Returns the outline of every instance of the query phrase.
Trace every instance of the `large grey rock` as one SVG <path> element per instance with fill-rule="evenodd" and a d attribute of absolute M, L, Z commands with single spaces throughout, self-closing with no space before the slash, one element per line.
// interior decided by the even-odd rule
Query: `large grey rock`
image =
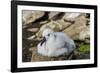
<path fill-rule="evenodd" d="M 36 33 L 36 36 L 41 37 L 42 35 L 43 30 L 46 28 L 50 28 L 54 30 L 55 31 L 61 31 L 66 28 L 70 25 L 72 24 L 68 22 L 64 22 L 63 20 L 58 20 L 56 21 L 51 21 L 47 23 L 42 26 L 41 26 L 40 30 Z"/>
<path fill-rule="evenodd" d="M 32 22 L 33 22 L 38 19 L 42 17 L 45 13 L 44 11 L 34 11 L 28 10 L 24 10 L 22 15 L 23 17 L 22 16 L 23 25 L 26 25 Z"/>
<path fill-rule="evenodd" d="M 87 25 L 87 21 L 84 14 L 81 15 L 77 18 L 75 19 L 75 23 L 73 24 L 69 27 L 62 31 L 65 33 L 75 40 L 82 40 L 88 37 L 89 39 L 89 34 L 90 36 L 89 31 L 89 29 L 91 28 L 87 27 L 86 23 Z"/>
<path fill-rule="evenodd" d="M 65 21 L 71 21 L 71 22 L 75 21 L 77 17 L 81 15 L 81 13 L 74 13 L 69 12 L 65 13 L 65 14 L 63 18 Z"/>

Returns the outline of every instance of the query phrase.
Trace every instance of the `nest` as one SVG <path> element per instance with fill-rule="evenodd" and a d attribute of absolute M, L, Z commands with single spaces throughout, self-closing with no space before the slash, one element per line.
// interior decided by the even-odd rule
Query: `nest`
<path fill-rule="evenodd" d="M 30 48 L 30 50 L 32 53 L 31 61 L 33 62 L 44 61 L 56 61 L 67 60 L 71 60 L 75 58 L 77 56 L 75 55 L 79 55 L 74 52 L 76 51 L 73 52 L 69 55 L 62 55 L 57 57 L 53 57 L 43 56 L 37 53 L 37 51 L 36 47 L 32 47 L 34 48 Z"/>

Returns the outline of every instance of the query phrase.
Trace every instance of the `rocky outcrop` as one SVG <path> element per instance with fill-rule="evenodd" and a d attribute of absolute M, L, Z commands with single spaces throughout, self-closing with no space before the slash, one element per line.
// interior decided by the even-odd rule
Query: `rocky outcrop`
<path fill-rule="evenodd" d="M 59 19 L 55 21 L 53 20 L 52 20 L 45 24 L 40 27 L 40 29 L 36 34 L 36 36 L 41 37 L 41 35 L 44 29 L 46 28 L 50 28 L 54 30 L 54 31 L 58 31 L 63 32 L 68 35 L 75 40 L 78 40 L 86 42 L 88 39 L 88 44 L 89 42 L 90 37 L 89 30 L 90 32 L 90 28 L 87 24 L 87 20 L 88 21 L 86 17 L 86 14 L 82 13 L 83 14 L 78 13 L 80 14 L 77 13 L 75 16 L 75 13 L 74 13 L 71 15 L 70 14 L 69 12 L 67 16 L 67 12 L 66 14 L 63 18 L 59 20 Z M 66 20 L 68 15 L 68 21 L 65 21 L 65 19 L 64 21 L 64 19 L 66 15 Z M 72 19 L 74 20 L 71 20 L 71 17 L 72 17 Z M 73 18 L 72 16 L 72 15 L 74 16 Z M 73 21 L 75 22 L 72 22 Z"/>

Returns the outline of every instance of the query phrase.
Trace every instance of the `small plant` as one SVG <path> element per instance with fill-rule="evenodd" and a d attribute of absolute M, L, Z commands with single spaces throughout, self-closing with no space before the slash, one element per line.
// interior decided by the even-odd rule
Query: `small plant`
<path fill-rule="evenodd" d="M 80 45 L 79 52 L 85 53 L 89 53 L 90 51 L 90 44 L 85 44 L 83 43 Z"/>

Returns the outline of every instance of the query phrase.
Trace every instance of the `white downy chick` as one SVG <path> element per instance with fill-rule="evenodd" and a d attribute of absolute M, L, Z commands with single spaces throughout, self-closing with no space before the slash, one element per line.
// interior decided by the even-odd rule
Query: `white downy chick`
<path fill-rule="evenodd" d="M 64 54 L 69 55 L 76 47 L 74 41 L 72 39 L 62 32 L 55 32 L 52 30 L 48 28 L 49 29 L 44 29 L 43 34 L 42 35 L 44 39 L 38 44 L 37 49 L 38 49 L 37 52 L 42 55 L 45 56 L 52 57 L 56 57 Z"/>

